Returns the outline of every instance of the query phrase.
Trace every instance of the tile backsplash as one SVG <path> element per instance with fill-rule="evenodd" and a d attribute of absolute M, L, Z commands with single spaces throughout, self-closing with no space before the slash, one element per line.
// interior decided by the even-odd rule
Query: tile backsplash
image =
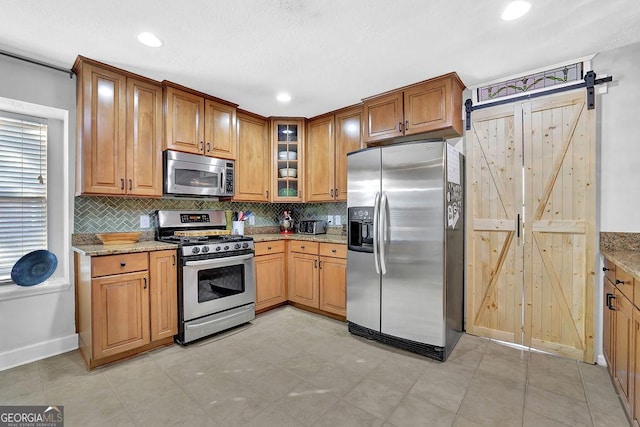
<path fill-rule="evenodd" d="M 233 202 L 218 202 L 201 199 L 185 199 L 169 198 L 157 199 L 135 198 L 100 196 L 77 196 L 74 201 L 74 233 L 94 233 L 141 230 L 140 225 L 140 215 L 150 215 L 150 230 L 155 227 L 154 219 L 152 214 L 155 210 L 176 209 L 195 210 L 210 209 L 217 210 L 252 211 L 255 216 L 255 227 L 278 225 L 278 220 L 285 209 L 291 211 L 294 219 L 326 219 L 327 215 L 340 215 L 344 224 L 347 212 L 346 202 L 330 203 L 284 204 Z"/>

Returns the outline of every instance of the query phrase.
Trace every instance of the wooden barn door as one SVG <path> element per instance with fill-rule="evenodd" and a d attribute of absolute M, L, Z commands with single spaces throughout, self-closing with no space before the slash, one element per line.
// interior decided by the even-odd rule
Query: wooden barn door
<path fill-rule="evenodd" d="M 595 110 L 587 110 L 584 90 L 561 95 L 539 98 L 523 107 L 525 172 L 525 243 L 524 282 L 525 314 L 524 321 L 525 345 L 542 350 L 593 363 L 595 253 L 594 252 L 595 208 Z"/>
<path fill-rule="evenodd" d="M 595 253 L 594 249 L 595 209 L 595 110 L 586 110 L 584 90 L 566 93 L 474 112 L 472 128 L 467 137 L 468 229 L 467 306 L 467 332 L 473 334 L 511 342 L 593 363 Z"/>
<path fill-rule="evenodd" d="M 473 114 L 472 128 L 467 140 L 467 192 L 468 196 L 467 229 L 467 308 L 466 331 L 471 334 L 522 344 L 522 299 L 523 247 L 517 231 L 518 217 L 522 209 L 522 125 L 520 105 L 510 105 L 483 110 Z"/>

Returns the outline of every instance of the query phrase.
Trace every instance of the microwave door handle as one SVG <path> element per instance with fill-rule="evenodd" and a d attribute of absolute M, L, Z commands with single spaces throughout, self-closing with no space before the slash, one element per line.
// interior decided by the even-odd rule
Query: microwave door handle
<path fill-rule="evenodd" d="M 224 188 L 224 173 L 222 172 L 220 172 L 219 177 L 219 187 L 222 191 Z"/>
<path fill-rule="evenodd" d="M 378 246 L 379 235 L 377 230 L 379 222 L 380 193 L 376 191 L 374 208 L 373 229 L 373 255 L 376 272 L 378 274 L 380 274 L 380 270 Z"/>

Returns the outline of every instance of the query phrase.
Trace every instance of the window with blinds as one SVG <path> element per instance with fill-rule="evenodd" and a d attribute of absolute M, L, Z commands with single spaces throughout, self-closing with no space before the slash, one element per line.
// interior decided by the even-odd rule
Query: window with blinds
<path fill-rule="evenodd" d="M 10 276 L 13 265 L 24 255 L 32 251 L 47 248 L 47 124 L 46 119 L 18 115 L 0 111 L 0 284 L 12 283 Z"/>

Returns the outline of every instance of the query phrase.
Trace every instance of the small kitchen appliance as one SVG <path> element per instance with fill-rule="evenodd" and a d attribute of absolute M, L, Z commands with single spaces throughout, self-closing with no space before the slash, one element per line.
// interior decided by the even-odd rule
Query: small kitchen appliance
<path fill-rule="evenodd" d="M 178 196 L 227 197 L 234 196 L 234 170 L 235 164 L 233 160 L 221 159 L 188 153 L 167 150 L 163 152 L 164 176 L 164 194 Z"/>
<path fill-rule="evenodd" d="M 314 235 L 321 234 L 325 234 L 327 230 L 327 225 L 326 221 L 322 220 L 300 220 L 298 227 L 298 233 L 303 234 L 309 234 Z"/>
<path fill-rule="evenodd" d="M 230 235 L 226 227 L 225 211 L 203 210 L 199 211 L 160 210 L 155 212 L 156 227 L 156 240 L 177 244 L 178 318 L 179 324 L 176 341 L 184 345 L 196 340 L 250 321 L 255 318 L 255 298 L 254 243 L 252 238 L 239 235 Z"/>

